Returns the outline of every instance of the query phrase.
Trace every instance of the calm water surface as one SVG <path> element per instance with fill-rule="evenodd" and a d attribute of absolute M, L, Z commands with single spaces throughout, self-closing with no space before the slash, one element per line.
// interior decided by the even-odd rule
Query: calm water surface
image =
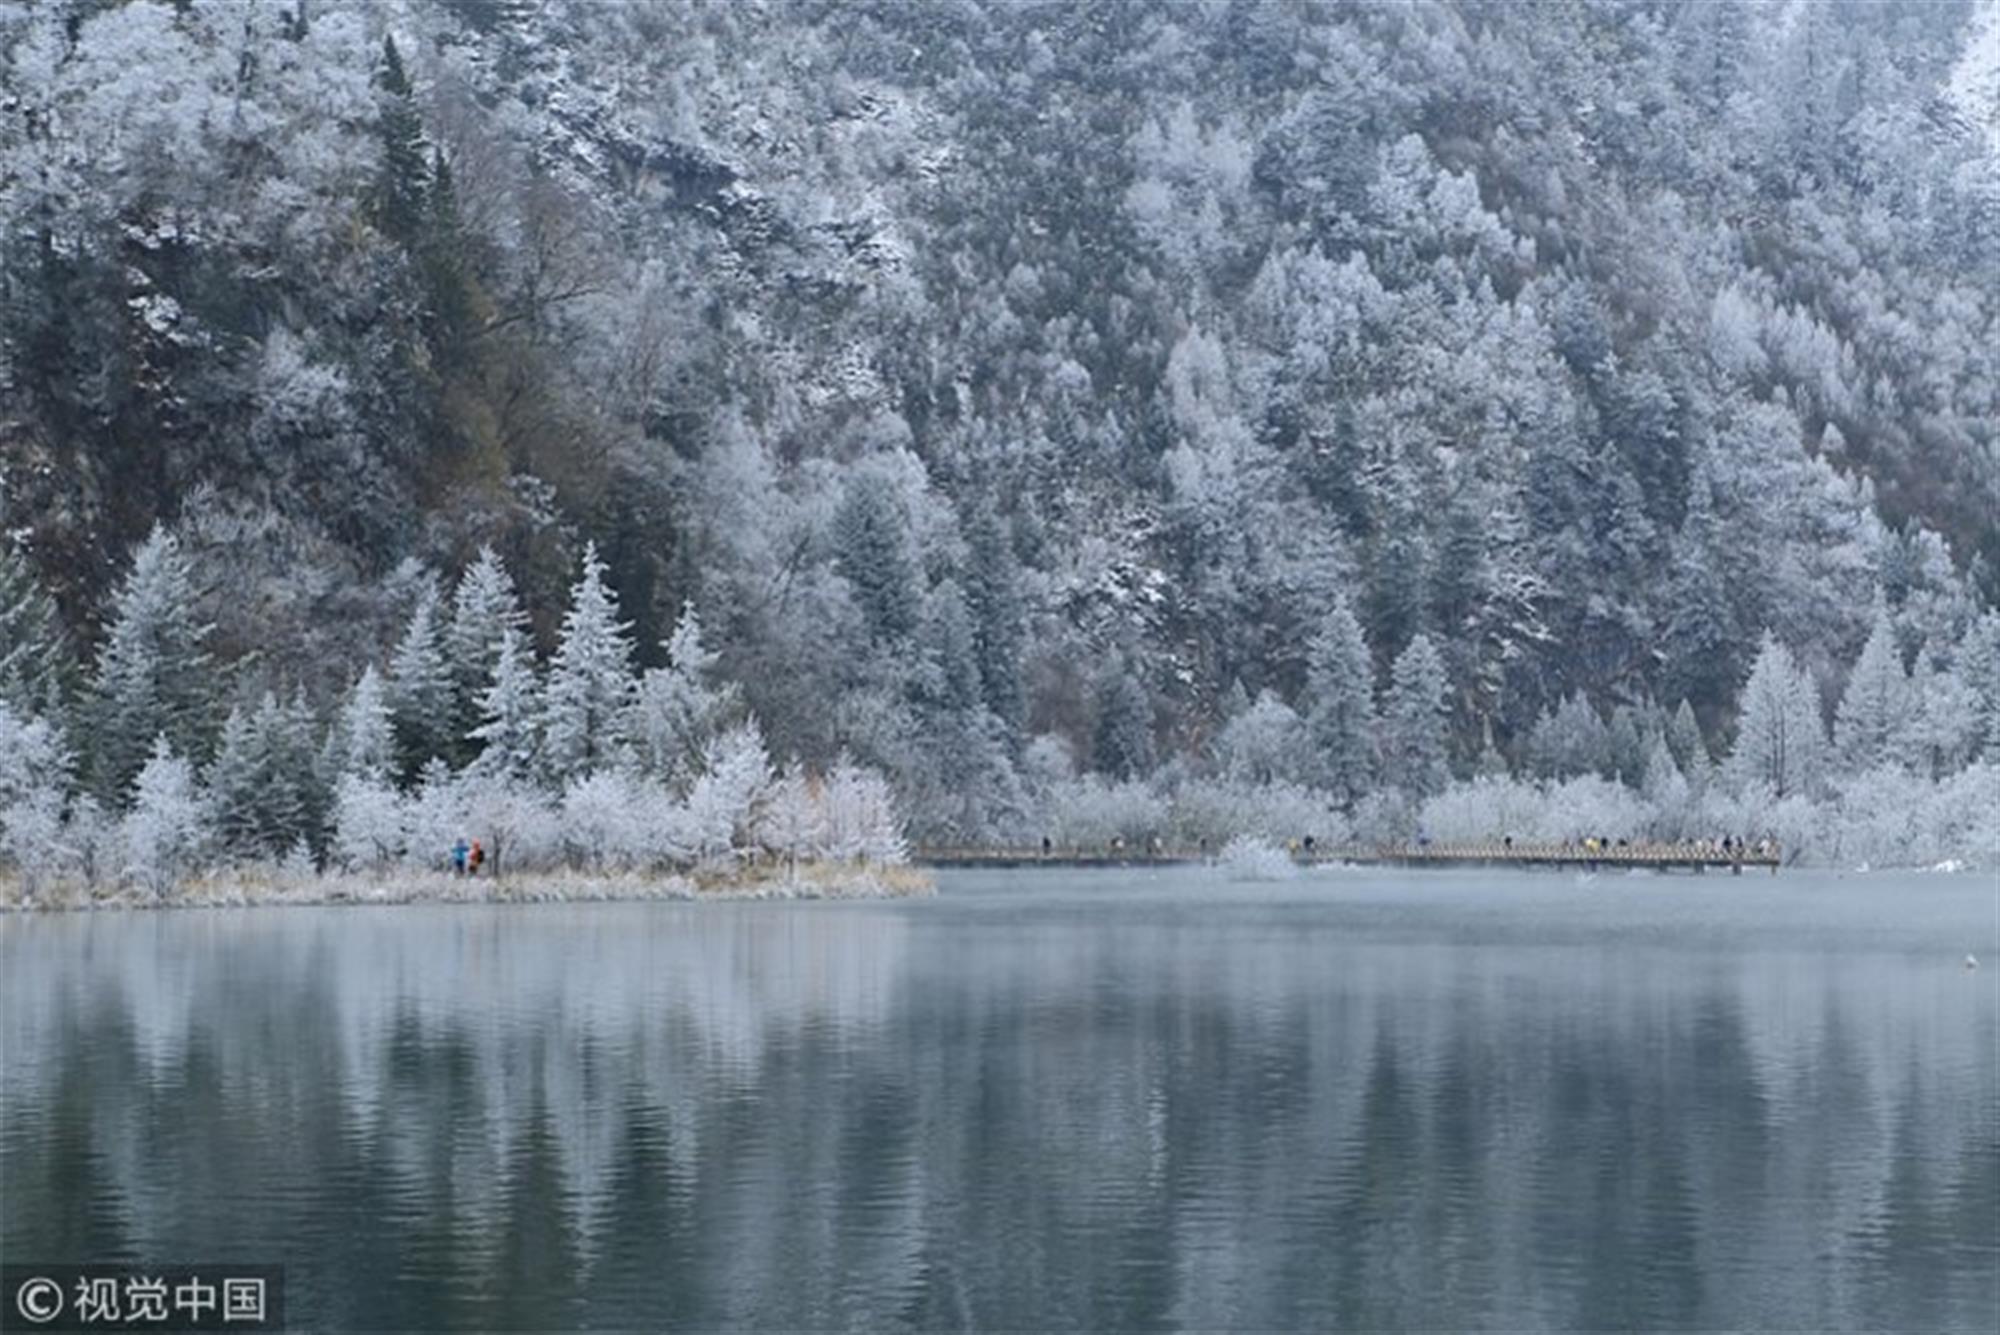
<path fill-rule="evenodd" d="M 1266 885 L 1183 871 L 952 874 L 934 902 L 389 908 L 72 915 L 0 923 L 0 1252 L 8 1260 L 282 1261 L 295 1325 L 326 1329 L 1587 1327 L 1996 1329 L 2000 1315 L 2000 886 L 1976 876 L 1655 877 L 1327 871 Z"/>

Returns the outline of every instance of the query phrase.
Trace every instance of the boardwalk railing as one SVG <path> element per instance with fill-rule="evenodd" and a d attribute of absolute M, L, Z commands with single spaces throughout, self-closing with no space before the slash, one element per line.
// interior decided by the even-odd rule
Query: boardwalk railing
<path fill-rule="evenodd" d="M 1333 864 L 1578 866 L 1585 868 L 1620 866 L 1675 870 L 1767 868 L 1774 873 L 1783 861 L 1780 846 L 1768 841 L 1723 847 L 1715 841 L 1657 842 L 1606 845 L 1583 842 L 1533 844 L 1505 841 L 1469 844 L 1410 843 L 1375 846 L 1295 846 L 1287 849 L 1294 861 L 1307 865 Z M 1218 850 L 1200 846 L 1108 845 L 1007 848 L 952 846 L 919 847 L 911 854 L 915 862 L 936 867 L 1105 866 L 1166 865 L 1217 861 Z"/>

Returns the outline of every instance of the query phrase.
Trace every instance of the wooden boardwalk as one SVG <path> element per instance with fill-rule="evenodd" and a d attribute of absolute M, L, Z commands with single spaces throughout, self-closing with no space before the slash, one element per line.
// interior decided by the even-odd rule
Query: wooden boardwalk
<path fill-rule="evenodd" d="M 1649 868 L 1660 872 L 1765 869 L 1775 874 L 1782 862 L 1782 850 L 1772 843 L 1725 850 L 1711 843 L 1649 843 L 1595 847 L 1578 844 L 1408 844 L 1366 847 L 1352 846 L 1288 850 L 1295 862 L 1304 865 L 1489 866 L 1608 868 Z M 913 850 L 912 861 L 930 867 L 1008 868 L 1034 866 L 1071 867 L 1111 867 L 1194 864 L 1217 861 L 1217 850 L 1182 847 L 1053 846 L 1042 848 L 927 847 Z"/>

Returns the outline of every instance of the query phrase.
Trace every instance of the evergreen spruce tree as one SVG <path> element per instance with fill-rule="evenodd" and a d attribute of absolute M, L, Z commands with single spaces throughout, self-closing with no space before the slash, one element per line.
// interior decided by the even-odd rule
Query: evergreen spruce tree
<path fill-rule="evenodd" d="M 453 677 L 446 660 L 437 592 L 427 583 L 391 657 L 386 697 L 397 743 L 397 771 L 403 782 L 411 781 L 429 759 L 445 756 L 452 748 L 456 717 Z"/>
<path fill-rule="evenodd" d="M 1640 787 L 1648 761 L 1648 740 L 1641 728 L 1639 712 L 1630 706 L 1620 705 L 1614 708 L 1607 728 L 1606 765 L 1600 772 L 1607 778 L 1615 779 L 1633 788 Z"/>
<path fill-rule="evenodd" d="M 198 756 L 205 751 L 209 733 L 210 659 L 203 646 L 211 627 L 196 621 L 191 569 L 176 540 L 158 526 L 135 552 L 132 567 L 114 595 L 110 628 L 97 665 L 90 710 L 89 737 L 93 789 L 108 807 L 123 807 L 134 778 L 162 737 L 179 757 Z"/>
<path fill-rule="evenodd" d="M 1692 708 L 1686 699 L 1682 699 L 1673 712 L 1665 732 L 1665 739 L 1673 757 L 1684 773 L 1692 773 L 1698 757 L 1703 763 L 1708 760 L 1707 749 Z"/>
<path fill-rule="evenodd" d="M 387 784 L 396 767 L 396 754 L 394 728 L 381 679 L 374 666 L 366 667 L 342 706 L 338 727 L 339 752 L 336 778 L 340 775 L 352 775 L 376 784 Z"/>
<path fill-rule="evenodd" d="M 55 603 L 42 588 L 29 563 L 0 537 L 0 698 L 22 712 L 44 711 L 63 694 L 70 663 L 67 641 Z"/>
<path fill-rule="evenodd" d="M 1394 662 L 1383 723 L 1385 776 L 1411 795 L 1430 795 L 1443 790 L 1450 778 L 1447 762 L 1448 686 L 1443 662 L 1428 635 L 1419 632 Z"/>
<path fill-rule="evenodd" d="M 1835 742 L 1841 762 L 1852 772 L 1864 771 L 1899 755 L 1914 721 L 1915 699 L 1899 654 L 1886 602 L 1878 599 L 1871 632 L 1851 673 L 1835 714 Z"/>
<path fill-rule="evenodd" d="M 393 38 L 385 35 L 383 57 L 375 78 L 380 94 L 378 128 L 381 150 L 374 201 L 375 222 L 384 234 L 408 246 L 418 239 L 423 225 L 428 184 L 422 125 L 405 67 Z"/>
<path fill-rule="evenodd" d="M 1552 713 L 1545 713 L 1532 729 L 1528 741 L 1528 753 L 1532 772 L 1543 778 L 1568 779 L 1587 774 L 1609 775 L 1614 767 L 1612 734 L 1595 707 L 1579 690 L 1562 699 Z"/>
<path fill-rule="evenodd" d="M 503 563 L 490 547 L 482 545 L 474 562 L 463 572 L 453 594 L 451 619 L 443 639 L 453 690 L 452 756 L 461 763 L 471 758 L 479 749 L 471 734 L 484 720 L 482 699 L 493 678 L 507 631 L 524 631 L 528 620 L 513 582 Z"/>
<path fill-rule="evenodd" d="M 2000 764 L 2000 611 L 1989 611 L 1969 626 L 1959 651 L 1961 673 L 1970 695 L 1976 717 L 1971 756 Z"/>
<path fill-rule="evenodd" d="M 1095 769 L 1111 778 L 1123 780 L 1146 777 L 1156 765 L 1152 704 L 1143 685 L 1123 666 L 1115 666 L 1106 673 L 1099 687 L 1093 750 Z"/>
<path fill-rule="evenodd" d="M 191 869 L 207 844 L 209 833 L 207 807 L 188 762 L 175 754 L 165 735 L 156 738 L 147 758 L 132 781 L 132 807 L 120 823 L 119 840 L 127 871 L 157 898 L 164 898 Z"/>
<path fill-rule="evenodd" d="M 303 702 L 282 706 L 272 693 L 266 693 L 252 713 L 233 707 L 225 723 L 216 756 L 204 779 L 214 832 L 231 856 L 277 861 L 303 842 L 310 846 L 319 834 L 312 821 L 314 771 L 308 713 L 302 719 Z"/>
<path fill-rule="evenodd" d="M 1907 763 L 1921 775 L 1936 781 L 1957 771 L 1974 749 L 1981 723 L 1976 696 L 1953 665 L 1946 663 L 1935 646 L 1927 646 L 1919 658 L 1909 686 L 1914 703 L 1902 750 Z"/>
<path fill-rule="evenodd" d="M 255 851 L 259 827 L 257 804 L 260 775 L 251 723 L 239 706 L 232 706 L 225 720 L 214 759 L 204 779 L 215 830 L 226 853 L 245 858 Z"/>
<path fill-rule="evenodd" d="M 1717 569 L 1716 554 L 1719 525 L 1712 498 L 1713 484 L 1705 462 L 1690 484 L 1688 511 L 1672 544 L 1660 644 L 1664 694 L 1709 705 L 1725 704 L 1734 685 L 1740 654 L 1737 644 L 1732 600 Z"/>
<path fill-rule="evenodd" d="M 916 630 L 920 611 L 916 570 L 910 554 L 904 520 L 887 479 L 866 470 L 850 478 L 841 504 L 834 517 L 832 535 L 839 568 L 850 584 L 870 638 L 878 644 L 904 640 Z"/>
<path fill-rule="evenodd" d="M 629 623 L 619 621 L 616 597 L 604 582 L 605 567 L 593 542 L 586 549 L 582 576 L 574 587 L 546 688 L 543 727 L 544 756 L 550 776 L 559 784 L 584 775 L 611 760 L 620 742 L 632 689 Z"/>
<path fill-rule="evenodd" d="M 1827 742 L 1817 692 L 1809 676 L 1799 667 L 1789 649 L 1767 630 L 1740 699 L 1736 744 L 1730 756 L 1729 774 L 1737 783 L 1761 785 L 1778 797 L 1809 793 L 1822 774 Z"/>
<path fill-rule="evenodd" d="M 1349 603 L 1343 597 L 1325 619 L 1309 645 L 1303 710 L 1310 770 L 1319 786 L 1334 795 L 1347 810 L 1371 787 L 1375 773 L 1374 740 L 1377 728 L 1373 698 L 1373 663 L 1362 629 Z"/>
<path fill-rule="evenodd" d="M 1025 715 L 1025 695 L 1019 673 L 1025 630 L 1025 616 L 1018 563 L 1005 526 L 989 501 L 975 506 L 967 528 L 968 561 L 965 594 L 973 618 L 975 654 L 987 705 L 1011 734 L 1018 730 Z"/>
<path fill-rule="evenodd" d="M 699 774 L 709 744 L 740 711 L 740 692 L 718 676 L 719 654 L 706 646 L 699 617 L 691 602 L 684 605 L 676 626 L 665 644 L 667 664 L 646 671 L 637 688 L 624 732 L 641 770 L 681 793 Z"/>
<path fill-rule="evenodd" d="M 482 748 L 475 765 L 482 772 L 517 780 L 532 779 L 538 771 L 543 704 L 532 658 L 522 632 L 509 628 L 505 633 L 491 679 L 481 698 L 483 721 L 472 733 Z"/>

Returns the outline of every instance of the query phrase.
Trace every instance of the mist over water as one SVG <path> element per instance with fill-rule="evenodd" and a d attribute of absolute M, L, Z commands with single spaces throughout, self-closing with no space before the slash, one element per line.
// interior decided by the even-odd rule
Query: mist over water
<path fill-rule="evenodd" d="M 311 1328 L 551 1328 L 1786 1327 L 1992 1330 L 2000 1317 L 2000 894 L 1989 877 L 1656 877 L 1330 871 L 1264 885 L 1181 871 L 955 874 L 934 902 L 466 907 L 79 914 L 0 920 L 0 1246 L 9 1261 L 282 1261 L 292 1321 Z"/>

